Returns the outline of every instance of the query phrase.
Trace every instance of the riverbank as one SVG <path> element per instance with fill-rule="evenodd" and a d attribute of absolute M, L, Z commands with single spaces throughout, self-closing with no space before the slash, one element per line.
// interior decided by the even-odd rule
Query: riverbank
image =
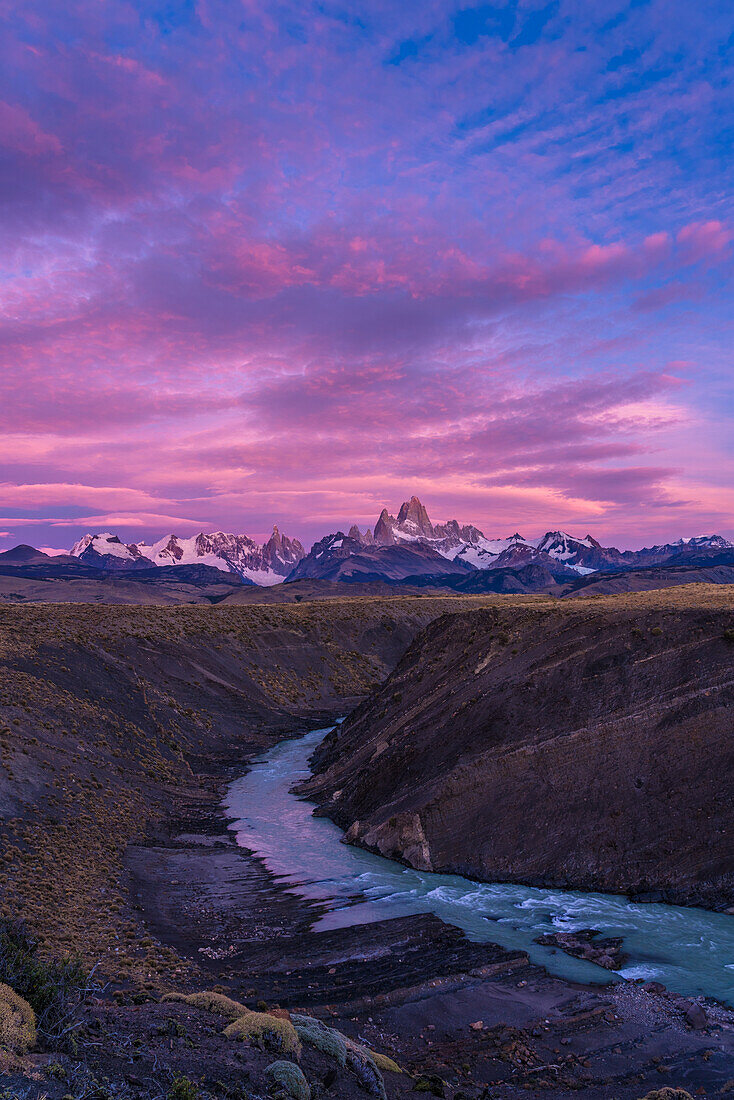
<path fill-rule="evenodd" d="M 635 1100 L 666 1084 L 706 1097 L 724 1096 L 734 1074 L 734 1014 L 668 994 L 659 988 L 628 983 L 596 988 L 552 977 L 523 955 L 489 944 L 470 944 L 460 932 L 427 915 L 319 932 L 311 930 L 325 908 L 292 895 L 259 861 L 237 846 L 221 803 L 228 783 L 283 730 L 244 730 L 245 759 L 201 755 L 174 811 L 169 809 L 147 841 L 129 848 L 123 882 L 151 958 L 169 951 L 180 961 L 164 982 L 192 990 L 217 988 L 253 1008 L 302 1010 L 396 1058 L 407 1075 L 385 1075 L 390 1100 L 412 1095 L 415 1082 L 451 1100 L 477 1100 L 486 1095 L 507 1100 L 542 1094 L 557 1100 L 580 1095 L 595 1100 Z M 243 1096 L 222 1086 L 223 1081 L 260 1080 L 270 1055 L 255 1049 L 234 1050 L 221 1036 L 222 1022 L 208 1014 L 160 1001 L 160 992 L 121 981 L 88 1005 L 76 1056 L 35 1055 L 36 1085 L 26 1076 L 15 1079 L 23 1097 L 61 1100 L 83 1061 L 84 1073 L 117 1084 L 125 1097 L 166 1097 L 165 1082 L 182 1073 L 212 1096 Z M 365 1100 L 352 1078 L 341 1076 L 323 1094 L 345 1100 Z M 302 1062 L 310 1080 L 329 1081 L 333 1069 L 307 1054 Z M 49 1078 L 50 1067 L 67 1078 Z"/>
<path fill-rule="evenodd" d="M 661 987 L 624 982 L 595 987 L 551 976 L 521 952 L 467 941 L 463 934 L 428 914 L 324 931 L 310 930 L 326 908 L 298 897 L 278 883 L 260 862 L 235 844 L 219 800 L 235 769 L 231 763 L 217 777 L 204 780 L 199 799 L 170 821 L 167 838 L 130 850 L 129 861 L 133 896 L 145 923 L 162 943 L 169 944 L 208 974 L 208 983 L 246 1001 L 306 1011 L 394 1056 L 415 1075 L 441 1078 L 446 1095 L 477 1095 L 489 1084 L 494 1096 L 510 1098 L 529 1095 L 637 1098 L 667 1083 L 688 1089 L 692 1094 L 717 1096 L 734 1077 L 734 1013 L 668 993 Z"/>
<path fill-rule="evenodd" d="M 316 931 L 396 917 L 428 913 L 463 931 L 473 942 L 495 941 L 507 949 L 526 952 L 531 960 L 561 978 L 588 983 L 611 980 L 615 976 L 653 979 L 686 996 L 710 996 L 734 1009 L 734 920 L 727 914 L 657 902 L 631 901 L 627 896 L 498 881 L 486 882 L 414 868 L 346 843 L 340 828 L 296 794 L 310 771 L 309 763 L 331 731 L 317 729 L 294 739 L 281 741 L 254 760 L 247 774 L 228 786 L 226 811 L 234 816 L 238 843 L 262 860 L 279 882 L 290 884 L 299 897 L 324 903 L 328 911 L 314 927 Z"/>

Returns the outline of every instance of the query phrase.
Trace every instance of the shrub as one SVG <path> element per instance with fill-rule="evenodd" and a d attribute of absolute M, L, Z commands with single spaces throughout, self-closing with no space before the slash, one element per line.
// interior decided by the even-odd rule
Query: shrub
<path fill-rule="evenodd" d="M 304 1015 L 292 1014 L 291 1019 L 298 1036 L 301 1041 L 316 1048 L 329 1057 L 333 1058 L 341 1067 L 345 1067 L 347 1060 L 347 1047 L 343 1036 L 337 1030 L 330 1028 L 317 1019 Z"/>
<path fill-rule="evenodd" d="M 368 1052 L 376 1066 L 381 1072 L 391 1072 L 399 1074 L 403 1072 L 401 1067 L 390 1057 L 375 1051 L 370 1050 Z"/>
<path fill-rule="evenodd" d="M 35 1014 L 39 1036 L 52 1046 L 69 1037 L 77 1025 L 74 1019 L 87 994 L 89 978 L 80 959 L 68 956 L 56 961 L 40 957 L 38 943 L 21 923 L 5 922 L 0 925 L 0 981 L 9 986 L 30 1005 Z"/>
<path fill-rule="evenodd" d="M 190 994 L 184 994 L 173 992 L 167 994 L 162 998 L 163 1002 L 181 1002 L 193 1007 L 205 1010 L 233 1021 L 246 1014 L 248 1010 L 245 1006 L 223 994 L 211 991 L 203 991 Z"/>
<path fill-rule="evenodd" d="M 413 1086 L 413 1091 L 424 1092 L 429 1092 L 433 1095 L 442 1098 L 445 1096 L 444 1082 L 440 1077 L 430 1074 L 419 1076 Z"/>
<path fill-rule="evenodd" d="M 34 1011 L 30 1004 L 8 985 L 0 984 L 0 1050 L 14 1054 L 24 1054 L 36 1044 L 36 1020 Z"/>
<path fill-rule="evenodd" d="M 174 1079 L 167 1095 L 167 1100 L 199 1100 L 201 1095 L 199 1090 L 188 1077 L 181 1075 L 177 1075 Z"/>
<path fill-rule="evenodd" d="M 275 1084 L 279 1085 L 293 1100 L 311 1100 L 311 1091 L 307 1081 L 301 1069 L 295 1063 L 288 1061 L 276 1061 L 266 1068 L 265 1072 L 267 1077 Z"/>
<path fill-rule="evenodd" d="M 361 1045 L 346 1037 L 345 1038 L 347 1049 L 347 1065 L 357 1078 L 361 1086 L 368 1092 L 378 1097 L 382 1100 L 386 1100 L 386 1094 L 384 1082 L 382 1075 L 375 1062 L 371 1052 Z"/>
<path fill-rule="evenodd" d="M 642 1100 L 693 1100 L 693 1097 L 686 1090 L 670 1087 L 663 1087 L 662 1089 L 650 1091 Z"/>
<path fill-rule="evenodd" d="M 291 1020 L 300 1039 L 304 1042 L 315 1047 L 334 1059 L 342 1066 L 346 1066 L 348 1050 L 372 1062 L 377 1070 L 402 1074 L 402 1069 L 394 1060 L 383 1054 L 378 1053 L 344 1035 L 335 1029 L 329 1027 L 319 1020 L 305 1015 L 293 1014 Z"/>
<path fill-rule="evenodd" d="M 295 1029 L 290 1020 L 278 1018 L 265 1013 L 249 1012 L 227 1026 L 223 1033 L 229 1039 L 251 1042 L 269 1047 L 296 1058 L 300 1057 L 301 1045 Z"/>

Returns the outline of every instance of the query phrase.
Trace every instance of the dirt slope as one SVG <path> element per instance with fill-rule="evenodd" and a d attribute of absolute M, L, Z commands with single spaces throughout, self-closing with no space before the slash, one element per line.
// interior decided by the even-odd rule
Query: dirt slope
<path fill-rule="evenodd" d="M 483 600 L 423 597 L 290 603 L 278 606 L 148 607 L 51 605 L 0 607 L 0 914 L 24 916 L 55 947 L 79 947 L 93 960 L 119 955 L 125 934 L 120 925 L 127 901 L 120 877 L 124 848 L 187 799 L 200 761 L 236 760 L 239 754 L 323 715 L 344 713 L 389 673 L 419 629 L 450 608 L 481 606 Z"/>
<path fill-rule="evenodd" d="M 734 588 L 692 586 L 665 591 L 513 607 L 503 606 L 436 620 L 418 637 L 391 677 L 347 721 L 316 755 L 317 774 L 301 788 L 347 831 L 347 839 L 421 868 L 457 872 L 480 878 L 660 895 L 672 900 L 727 906 L 734 905 L 734 609 Z"/>

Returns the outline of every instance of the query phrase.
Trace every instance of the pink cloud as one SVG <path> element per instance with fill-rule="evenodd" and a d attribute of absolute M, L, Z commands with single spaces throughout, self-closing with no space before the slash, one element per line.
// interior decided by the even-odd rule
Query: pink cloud
<path fill-rule="evenodd" d="M 53 528 L 90 529 L 94 531 L 139 528 L 157 530 L 162 534 L 167 529 L 191 531 L 209 530 L 212 524 L 205 520 L 188 518 L 178 515 L 154 512 L 131 512 L 116 512 L 77 516 L 73 519 L 51 519 L 47 520 Z"/>
<path fill-rule="evenodd" d="M 682 250 L 687 262 L 694 263 L 704 259 L 714 260 L 726 251 L 733 238 L 732 230 L 718 219 L 712 221 L 692 223 L 681 228 L 677 235 L 677 241 Z"/>
<path fill-rule="evenodd" d="M 26 156 L 32 157 L 60 153 L 62 148 L 60 141 L 55 135 L 44 130 L 22 106 L 0 101 L 0 130 L 3 135 L 3 144 Z"/>
<path fill-rule="evenodd" d="M 143 490 L 134 488 L 98 486 L 60 482 L 56 483 L 23 484 L 7 483 L 0 484 L 0 507 L 44 507 L 64 503 L 77 505 L 83 501 L 105 503 L 108 508 L 125 507 L 132 509 L 161 502 L 159 498 Z"/>

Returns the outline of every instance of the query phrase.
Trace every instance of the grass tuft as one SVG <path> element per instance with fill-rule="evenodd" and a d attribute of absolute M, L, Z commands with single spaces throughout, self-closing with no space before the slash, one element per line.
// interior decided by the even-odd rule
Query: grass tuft
<path fill-rule="evenodd" d="M 0 984 L 0 1053 L 22 1055 L 28 1052 L 36 1043 L 36 1020 L 34 1011 L 29 1003 L 8 985 Z"/>
<path fill-rule="evenodd" d="M 301 1053 L 301 1043 L 294 1027 L 290 1020 L 283 1019 L 259 1012 L 249 1012 L 227 1026 L 224 1031 L 225 1037 L 238 1041 L 249 1042 L 255 1045 L 262 1045 L 294 1058 L 299 1058 Z"/>
<path fill-rule="evenodd" d="M 190 994 L 184 994 L 173 992 L 167 994 L 162 998 L 163 1002 L 181 1002 L 193 1007 L 201 1009 L 224 1017 L 232 1021 L 236 1020 L 246 1014 L 248 1010 L 245 1006 L 226 996 L 212 991 L 203 991 Z"/>
<path fill-rule="evenodd" d="M 292 1062 L 282 1060 L 273 1063 L 265 1069 L 265 1073 L 272 1083 L 294 1100 L 311 1100 L 311 1090 L 301 1068 Z"/>

